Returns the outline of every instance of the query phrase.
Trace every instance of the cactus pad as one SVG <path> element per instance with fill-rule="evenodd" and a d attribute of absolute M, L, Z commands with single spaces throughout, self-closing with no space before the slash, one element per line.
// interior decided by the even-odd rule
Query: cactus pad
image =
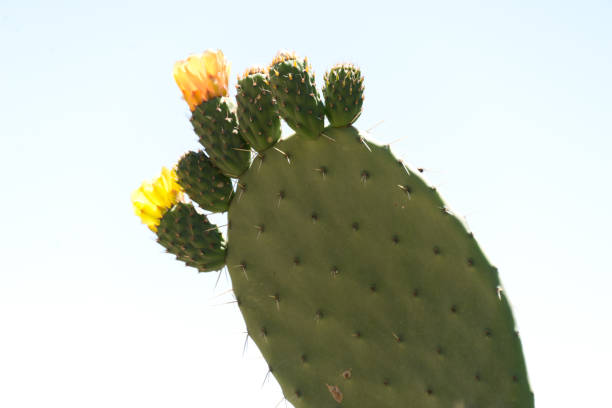
<path fill-rule="evenodd" d="M 508 303 L 499 288 L 498 275 L 459 220 L 447 212 L 437 192 L 423 182 L 417 173 L 410 172 L 385 148 L 365 143 L 354 128 L 324 130 L 334 141 L 323 138 L 311 140 L 294 136 L 277 144 L 279 150 L 291 155 L 290 163 L 282 154 L 268 155 L 260 165 L 256 163 L 239 180 L 249 186 L 239 199 L 233 200 L 229 212 L 229 244 L 227 262 L 237 298 L 250 335 L 264 355 L 289 401 L 299 408 L 352 407 L 358 408 L 411 406 L 420 407 L 529 407 L 532 403 L 520 343 Z"/>

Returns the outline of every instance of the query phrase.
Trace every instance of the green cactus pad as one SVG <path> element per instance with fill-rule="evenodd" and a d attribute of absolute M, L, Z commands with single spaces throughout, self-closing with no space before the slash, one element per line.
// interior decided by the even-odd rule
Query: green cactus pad
<path fill-rule="evenodd" d="M 227 211 L 233 192 L 231 180 L 220 172 L 213 164 L 203 151 L 196 152 L 190 151 L 181 158 L 178 163 L 177 170 L 178 182 L 192 200 L 196 202 L 202 209 L 216 213 Z"/>
<path fill-rule="evenodd" d="M 179 203 L 164 214 L 157 229 L 158 242 L 177 258 L 188 265 L 196 268 L 201 272 L 205 272 L 219 270 L 224 267 L 226 250 L 222 237 L 217 227 L 209 222 L 206 216 L 198 213 L 191 204 Z"/>
<path fill-rule="evenodd" d="M 236 178 L 240 176 L 250 165 L 250 148 L 238 133 L 236 116 L 233 108 L 226 98 L 214 98 L 198 105 L 192 115 L 191 122 L 200 142 L 205 148 L 208 155 L 213 162 L 226 176 Z"/>
<path fill-rule="evenodd" d="M 352 65 L 346 64 L 342 64 L 334 67 L 325 74 L 323 92 L 325 103 L 326 114 L 332 127 L 343 127 L 353 124 L 361 114 L 364 96 L 363 93 L 364 88 L 360 70 Z"/>
<path fill-rule="evenodd" d="M 525 408 L 534 407 L 523 356 L 508 300 L 500 289 L 498 275 L 463 224 L 447 210 L 437 191 L 424 183 L 418 173 L 409 171 L 386 148 L 365 142 L 353 127 L 324 129 L 327 137 L 314 140 L 293 136 L 276 145 L 291 158 L 272 152 L 242 175 L 239 182 L 248 187 L 230 203 L 227 260 L 234 291 L 250 335 L 266 359 L 286 398 L 297 408 L 476 407 Z"/>
<path fill-rule="evenodd" d="M 302 60 L 288 56 L 279 58 L 271 67 L 269 72 L 272 95 L 276 99 L 280 115 L 295 132 L 313 139 L 318 137 L 323 130 L 325 109 L 317 90 L 313 73 L 306 60 Z"/>
<path fill-rule="evenodd" d="M 268 77 L 264 72 L 255 71 L 247 74 L 238 81 L 236 98 L 238 107 L 237 112 L 240 134 L 247 142 L 252 147 L 258 152 L 262 152 L 277 142 L 281 135 L 281 129 L 280 120 L 275 101 L 272 97 Z"/>

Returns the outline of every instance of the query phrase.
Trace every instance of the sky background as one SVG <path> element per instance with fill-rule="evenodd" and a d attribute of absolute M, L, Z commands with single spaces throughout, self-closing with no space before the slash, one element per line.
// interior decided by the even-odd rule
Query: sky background
<path fill-rule="evenodd" d="M 608 1 L 524 1 L 338 2 L 324 1 L 198 2 L 41 2 L 4 0 L 0 6 L 0 169 L 3 176 L 0 209 L 0 407 L 48 407 L 285 407 L 281 393 L 266 365 L 252 342 L 244 353 L 245 327 L 224 274 L 215 288 L 217 273 L 199 274 L 165 254 L 150 231 L 133 215 L 129 193 L 198 144 L 188 119 L 190 114 L 171 75 L 174 61 L 209 48 L 221 48 L 232 63 L 231 91 L 237 74 L 253 64 L 267 64 L 279 49 L 290 49 L 309 58 L 321 81 L 323 72 L 337 62 L 354 62 L 362 68 L 366 88 L 364 113 L 355 125 L 379 143 L 390 144 L 394 153 L 413 166 L 425 168 L 424 176 L 440 191 L 454 213 L 464 217 L 491 261 L 498 267 L 520 331 L 537 407 L 605 406 L 610 403 L 609 384 L 612 361 L 612 300 L 610 181 L 612 174 L 612 4 Z"/>

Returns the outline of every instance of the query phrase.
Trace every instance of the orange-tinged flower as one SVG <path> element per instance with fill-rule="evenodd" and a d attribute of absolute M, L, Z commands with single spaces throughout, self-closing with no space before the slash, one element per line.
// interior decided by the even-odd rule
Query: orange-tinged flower
<path fill-rule="evenodd" d="M 221 51 L 206 50 L 202 55 L 191 55 L 187 59 L 177 62 L 174 66 L 173 73 L 175 80 L 191 110 L 194 111 L 197 106 L 203 102 L 213 98 L 227 95 L 230 66 Z"/>
<path fill-rule="evenodd" d="M 182 199 L 183 191 L 181 187 L 178 183 L 175 169 L 169 170 L 164 167 L 160 176 L 156 179 L 152 181 L 146 181 L 136 190 L 132 194 L 131 198 L 135 212 L 150 229 L 155 232 L 165 212 Z"/>

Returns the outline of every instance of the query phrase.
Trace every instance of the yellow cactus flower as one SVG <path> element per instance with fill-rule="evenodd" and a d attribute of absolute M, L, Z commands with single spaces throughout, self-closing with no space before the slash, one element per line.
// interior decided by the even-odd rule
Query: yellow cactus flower
<path fill-rule="evenodd" d="M 203 102 L 221 96 L 227 96 L 230 66 L 221 51 L 206 50 L 202 55 L 193 55 L 184 60 L 178 62 L 174 65 L 173 74 L 175 80 L 191 110 L 194 111 L 197 106 Z"/>
<path fill-rule="evenodd" d="M 181 200 L 183 196 L 183 192 L 181 187 L 178 183 L 175 169 L 169 170 L 163 166 L 161 175 L 156 179 L 152 181 L 146 181 L 136 190 L 132 193 L 131 200 L 134 206 L 135 214 L 141 218 L 142 222 L 148 226 L 152 231 L 156 232 L 161 219 L 165 212 Z"/>

